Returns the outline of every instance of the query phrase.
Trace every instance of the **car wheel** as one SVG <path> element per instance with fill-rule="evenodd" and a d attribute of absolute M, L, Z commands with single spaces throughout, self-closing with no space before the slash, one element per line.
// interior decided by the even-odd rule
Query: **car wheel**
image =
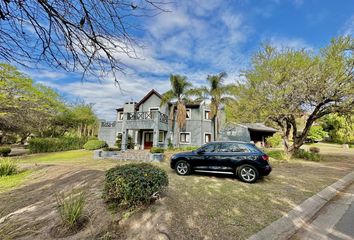
<path fill-rule="evenodd" d="M 256 182 L 259 176 L 258 170 L 254 167 L 252 165 L 248 165 L 247 164 L 240 166 L 237 171 L 237 175 L 243 182 L 252 183 Z"/>
<path fill-rule="evenodd" d="M 191 168 L 189 163 L 183 160 L 176 162 L 176 166 L 175 169 L 178 175 L 187 175 L 191 172 Z"/>

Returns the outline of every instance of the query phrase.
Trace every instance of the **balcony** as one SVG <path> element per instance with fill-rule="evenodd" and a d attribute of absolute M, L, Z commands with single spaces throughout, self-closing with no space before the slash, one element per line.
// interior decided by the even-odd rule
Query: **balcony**
<path fill-rule="evenodd" d="M 159 122 L 166 124 L 168 124 L 168 116 L 158 111 L 154 111 L 150 112 L 134 112 L 126 113 L 127 115 L 127 121 L 148 120 L 155 120 L 156 117 L 158 117 Z"/>

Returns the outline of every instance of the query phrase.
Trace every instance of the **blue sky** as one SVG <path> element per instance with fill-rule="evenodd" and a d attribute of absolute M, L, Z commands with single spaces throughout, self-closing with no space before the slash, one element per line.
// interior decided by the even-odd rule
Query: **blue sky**
<path fill-rule="evenodd" d="M 139 101 L 149 90 L 153 88 L 162 93 L 169 89 L 169 74 L 174 73 L 186 75 L 190 81 L 197 85 L 203 85 L 207 75 L 224 71 L 228 73 L 227 81 L 232 82 L 239 77 L 241 71 L 249 66 L 251 56 L 260 48 L 262 42 L 267 42 L 279 47 L 286 46 L 315 50 L 328 44 L 331 38 L 341 35 L 354 35 L 354 2 L 350 0 L 307 0 L 236 0 L 232 1 L 218 0 L 186 0 L 173 2 L 168 7 L 171 12 L 161 14 L 155 17 L 141 20 L 140 25 L 143 30 L 133 33 L 135 37 L 144 47 L 136 49 L 139 59 L 130 59 L 125 56 L 120 56 L 121 60 L 127 64 L 126 74 L 120 74 L 119 79 L 122 91 L 116 86 L 111 78 L 104 79 L 100 82 L 95 79 L 81 80 L 80 74 L 69 73 L 54 69 L 23 70 L 36 81 L 44 83 L 56 89 L 69 101 L 73 101 L 78 98 L 82 99 L 89 103 L 94 103 L 94 109 L 100 118 L 110 120 L 114 119 L 115 115 L 114 109 L 129 100 Z"/>

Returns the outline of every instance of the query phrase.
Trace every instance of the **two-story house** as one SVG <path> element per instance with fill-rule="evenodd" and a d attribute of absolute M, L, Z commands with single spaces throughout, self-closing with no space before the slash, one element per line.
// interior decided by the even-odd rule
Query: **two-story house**
<path fill-rule="evenodd" d="M 134 142 L 135 149 L 149 149 L 154 146 L 163 147 L 167 147 L 169 143 L 178 146 L 200 146 L 210 141 L 214 140 L 214 124 L 210 117 L 210 109 L 203 101 L 190 103 L 186 103 L 186 123 L 184 129 L 178 129 L 175 119 L 170 119 L 170 110 L 174 106 L 171 102 L 161 106 L 162 97 L 156 90 L 152 90 L 138 102 L 126 102 L 123 107 L 116 109 L 117 112 L 116 121 L 112 122 L 101 122 L 98 136 L 100 140 L 105 140 L 109 146 L 115 145 L 117 137 L 121 138 L 121 147 L 123 150 L 127 148 L 128 135 Z"/>

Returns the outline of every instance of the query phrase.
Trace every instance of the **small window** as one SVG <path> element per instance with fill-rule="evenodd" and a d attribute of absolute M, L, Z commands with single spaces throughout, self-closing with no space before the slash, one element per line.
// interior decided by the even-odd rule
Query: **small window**
<path fill-rule="evenodd" d="M 163 143 L 164 141 L 164 132 L 163 131 L 159 131 L 159 143 Z"/>
<path fill-rule="evenodd" d="M 186 109 L 186 118 L 187 120 L 191 119 L 191 109 Z"/>
<path fill-rule="evenodd" d="M 209 133 L 205 133 L 204 138 L 204 143 L 208 143 L 211 142 L 211 137 L 213 136 Z"/>
<path fill-rule="evenodd" d="M 204 120 L 211 120 L 211 114 L 210 110 L 204 110 Z"/>
<path fill-rule="evenodd" d="M 180 133 L 180 140 L 179 142 L 183 144 L 189 144 L 191 139 L 190 138 L 191 133 Z"/>
<path fill-rule="evenodd" d="M 123 119 L 124 113 L 122 112 L 118 112 L 118 121 L 123 121 Z"/>

